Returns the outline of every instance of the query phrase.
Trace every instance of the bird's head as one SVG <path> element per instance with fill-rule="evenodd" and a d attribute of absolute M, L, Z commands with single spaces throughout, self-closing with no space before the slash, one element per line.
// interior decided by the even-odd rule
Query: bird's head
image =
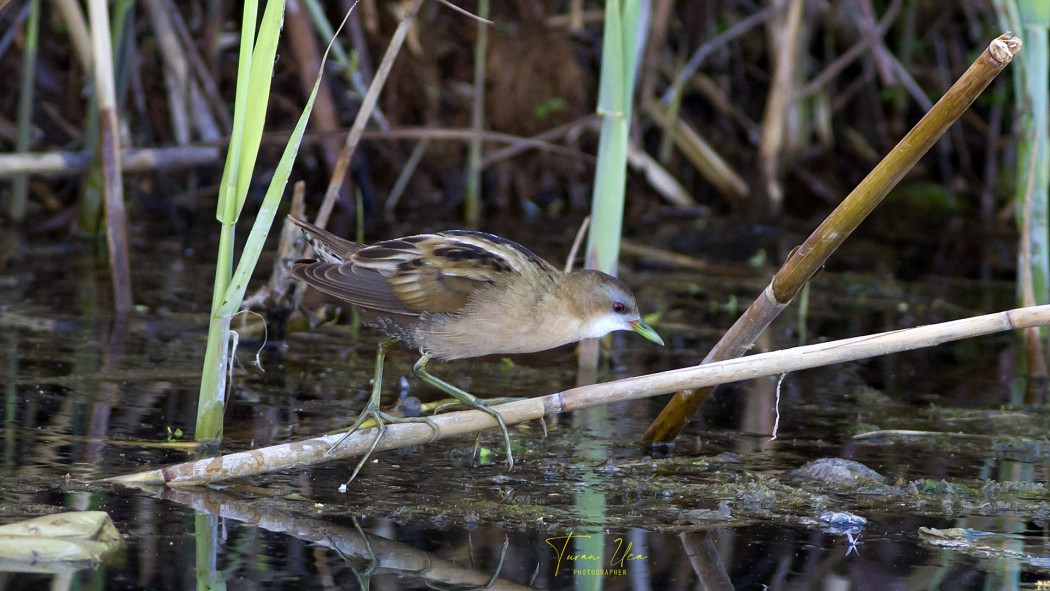
<path fill-rule="evenodd" d="M 564 288 L 568 293 L 569 298 L 573 303 L 584 334 L 580 338 L 597 338 L 614 331 L 623 330 L 634 331 L 653 342 L 663 346 L 665 342 L 641 317 L 635 296 L 621 280 L 604 273 L 591 270 L 579 270 L 566 275 Z"/>

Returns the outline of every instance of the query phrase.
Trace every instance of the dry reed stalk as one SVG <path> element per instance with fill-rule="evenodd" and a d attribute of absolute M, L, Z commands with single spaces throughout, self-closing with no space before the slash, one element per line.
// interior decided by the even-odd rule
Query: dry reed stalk
<path fill-rule="evenodd" d="M 94 62 L 94 77 L 100 115 L 99 138 L 99 153 L 102 168 L 107 240 L 115 309 L 119 312 L 129 311 L 132 306 L 131 280 L 128 250 L 128 237 L 121 171 L 121 153 L 113 70 L 110 27 L 107 3 L 103 0 L 90 0 L 89 6 Z"/>
<path fill-rule="evenodd" d="M 125 172 L 137 172 L 183 168 L 188 168 L 222 162 L 220 150 L 217 146 L 193 145 L 151 149 L 147 148 L 126 148 L 119 151 L 121 167 Z M 58 151 L 56 152 L 32 152 L 17 154 L 0 154 L 0 179 L 7 178 L 23 174 L 47 176 L 67 176 L 80 174 L 92 165 L 92 153 L 78 151 L 70 152 Z"/>
<path fill-rule="evenodd" d="M 665 168 L 659 162 L 640 147 L 631 141 L 628 146 L 627 158 L 629 166 L 643 174 L 650 187 L 670 203 L 675 206 L 685 208 L 697 207 L 698 203 L 683 185 Z"/>
<path fill-rule="evenodd" d="M 575 388 L 541 397 L 522 400 L 496 406 L 507 426 L 560 413 L 660 395 L 686 388 L 696 388 L 780 374 L 936 345 L 947 342 L 1010 330 L 1050 324 L 1050 305 L 1013 310 L 936 324 L 811 345 Z M 357 431 L 348 437 L 339 433 L 173 465 L 159 469 L 108 478 L 104 481 L 132 485 L 163 485 L 174 486 L 197 485 L 358 456 L 369 450 L 375 436 L 371 429 Z M 431 417 L 436 430 L 424 423 L 402 423 L 389 425 L 374 451 L 391 450 L 496 428 L 496 420 L 482 411 L 466 410 Z M 340 445 L 330 451 L 331 446 L 341 441 Z"/>
<path fill-rule="evenodd" d="M 767 202 L 766 211 L 770 217 L 778 217 L 783 205 L 783 188 L 780 181 L 780 162 L 790 127 L 797 127 L 796 76 L 799 59 L 799 49 L 802 24 L 802 0 L 786 0 L 788 7 L 786 12 L 778 13 L 769 23 L 770 50 L 774 53 L 773 62 L 773 75 L 763 115 L 761 139 L 759 149 L 759 167 L 763 189 Z"/>
<path fill-rule="evenodd" d="M 670 127 L 675 144 L 686 158 L 701 174 L 709 182 L 720 192 L 731 200 L 739 202 L 749 198 L 750 192 L 748 185 L 703 137 L 685 121 L 680 118 L 670 122 L 663 108 L 655 102 L 644 104 L 643 111 L 659 125 Z"/>
<path fill-rule="evenodd" d="M 743 356 L 769 324 L 791 301 L 833 253 L 915 164 L 936 142 L 987 86 L 1011 61 L 1022 45 L 1020 39 L 1009 33 L 995 39 L 937 103 L 820 225 L 800 246 L 793 250 L 770 284 L 708 354 L 702 364 Z M 668 443 L 675 438 L 715 388 L 711 387 L 679 391 L 650 426 L 644 437 L 644 441 Z"/>

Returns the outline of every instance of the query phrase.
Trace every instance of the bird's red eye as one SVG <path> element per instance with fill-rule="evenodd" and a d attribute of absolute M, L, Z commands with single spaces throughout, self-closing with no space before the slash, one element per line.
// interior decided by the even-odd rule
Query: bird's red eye
<path fill-rule="evenodd" d="M 622 302 L 614 302 L 612 308 L 615 313 L 622 313 L 626 311 L 626 306 Z"/>

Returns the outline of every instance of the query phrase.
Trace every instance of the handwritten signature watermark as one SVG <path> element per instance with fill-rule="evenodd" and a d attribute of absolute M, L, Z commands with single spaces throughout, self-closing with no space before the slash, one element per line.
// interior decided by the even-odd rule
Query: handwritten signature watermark
<path fill-rule="evenodd" d="M 648 559 L 647 555 L 635 554 L 632 550 L 632 543 L 619 536 L 612 543 L 611 552 L 606 559 L 603 555 L 583 554 L 573 554 L 570 550 L 571 544 L 574 539 L 591 539 L 593 535 L 576 535 L 571 531 L 566 535 L 547 538 L 546 542 L 555 552 L 557 556 L 556 569 L 554 575 L 558 575 L 563 564 L 572 564 L 573 575 L 623 576 L 627 574 L 627 563 L 634 561 Z"/>

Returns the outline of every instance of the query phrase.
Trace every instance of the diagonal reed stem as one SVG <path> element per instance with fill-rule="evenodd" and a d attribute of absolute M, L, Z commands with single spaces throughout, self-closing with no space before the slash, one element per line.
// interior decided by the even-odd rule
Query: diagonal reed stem
<path fill-rule="evenodd" d="M 748 351 L 758 337 L 862 221 L 870 214 L 886 195 L 962 114 L 995 77 L 1008 65 L 1021 48 L 1022 42 L 1015 36 L 1009 33 L 996 38 L 934 106 L 801 245 L 793 250 L 770 284 L 707 355 L 702 364 L 741 357 Z M 682 390 L 675 395 L 650 426 L 643 439 L 649 443 L 668 443 L 675 439 L 700 406 L 714 390 L 715 385 L 702 388 Z"/>

